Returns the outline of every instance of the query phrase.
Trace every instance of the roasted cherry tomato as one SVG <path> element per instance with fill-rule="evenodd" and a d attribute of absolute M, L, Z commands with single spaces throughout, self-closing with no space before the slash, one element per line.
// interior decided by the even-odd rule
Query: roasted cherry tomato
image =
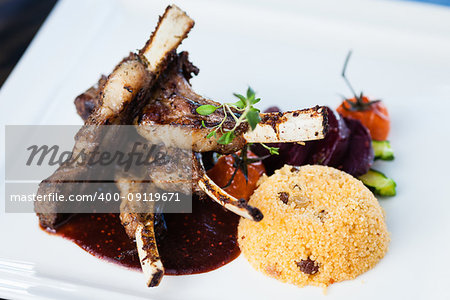
<path fill-rule="evenodd" d="M 363 125 L 369 129 L 372 140 L 382 141 L 387 140 L 390 129 L 390 120 L 387 108 L 381 100 L 371 101 L 366 96 L 361 96 L 359 97 L 345 100 L 337 109 L 338 113 L 345 117 L 356 119 L 360 121 Z"/>
<path fill-rule="evenodd" d="M 217 162 L 207 173 L 212 180 L 226 191 L 231 195 L 237 198 L 242 198 L 248 200 L 256 188 L 257 182 L 262 174 L 265 173 L 265 169 L 261 161 L 254 162 L 247 165 L 248 175 L 248 182 L 245 178 L 244 174 L 241 169 L 235 169 L 234 164 L 235 158 L 231 155 L 220 156 Z M 250 158 L 258 158 L 248 150 L 247 157 Z M 228 186 L 228 183 L 236 170 L 236 173 L 234 178 Z"/>

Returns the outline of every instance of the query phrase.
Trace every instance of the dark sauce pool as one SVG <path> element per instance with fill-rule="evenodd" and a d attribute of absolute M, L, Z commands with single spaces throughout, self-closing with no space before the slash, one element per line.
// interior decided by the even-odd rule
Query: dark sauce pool
<path fill-rule="evenodd" d="M 167 228 L 166 234 L 158 240 L 158 249 L 167 275 L 181 275 L 207 272 L 218 268 L 230 262 L 239 256 L 240 252 L 237 242 L 237 228 L 239 217 L 232 213 L 224 210 L 221 206 L 209 199 L 203 200 L 193 199 L 193 212 L 189 214 L 164 214 Z M 127 236 L 120 222 L 119 214 L 79 214 L 74 216 L 58 228 L 54 234 L 64 237 L 72 241 L 91 254 L 99 258 L 133 269 L 141 270 L 135 242 Z"/>

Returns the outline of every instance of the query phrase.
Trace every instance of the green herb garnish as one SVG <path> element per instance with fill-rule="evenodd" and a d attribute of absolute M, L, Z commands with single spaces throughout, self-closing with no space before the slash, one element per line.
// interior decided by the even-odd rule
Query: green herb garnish
<path fill-rule="evenodd" d="M 212 131 L 206 136 L 207 138 L 216 137 L 219 130 L 223 135 L 218 139 L 218 143 L 221 144 L 226 145 L 231 143 L 235 137 L 235 131 L 242 123 L 247 122 L 252 130 L 256 129 L 257 124 L 261 122 L 260 115 L 260 110 L 253 106 L 259 102 L 260 102 L 260 98 L 256 98 L 256 94 L 253 89 L 249 87 L 246 92 L 246 96 L 239 94 L 232 94 L 240 100 L 234 103 L 225 103 L 219 106 L 207 105 L 199 106 L 196 110 L 197 113 L 201 115 L 206 116 L 213 114 L 216 110 L 222 108 L 224 113 L 224 117 L 218 125 L 214 126 Z M 235 125 L 231 130 L 227 130 L 222 127 L 227 118 L 229 113 L 235 120 Z M 262 143 L 260 144 L 269 151 L 270 155 L 279 155 L 278 148 L 274 147 L 270 147 Z M 242 113 L 239 118 L 235 114 L 232 109 L 232 108 Z M 206 128 L 207 127 L 204 121 L 202 119 L 202 126 Z M 246 151 L 241 153 L 246 156 Z"/>
<path fill-rule="evenodd" d="M 218 109 L 222 108 L 224 113 L 224 118 L 218 125 L 214 126 L 212 131 L 207 135 L 207 138 L 216 137 L 219 130 L 222 134 L 218 141 L 219 144 L 223 144 L 225 145 L 231 143 L 235 136 L 234 132 L 242 123 L 247 122 L 253 131 L 261 120 L 259 114 L 261 111 L 253 106 L 260 101 L 260 98 L 256 98 L 255 92 L 249 87 L 247 90 L 246 96 L 239 94 L 234 94 L 239 100 L 234 103 L 225 103 L 219 106 L 207 105 L 199 106 L 196 110 L 197 113 L 204 116 L 210 115 Z M 223 125 L 229 115 L 231 115 L 235 121 L 234 127 L 230 130 L 224 129 Z M 238 117 L 236 116 L 232 109 L 235 109 L 242 114 Z M 202 120 L 202 126 L 206 127 L 205 123 Z"/>

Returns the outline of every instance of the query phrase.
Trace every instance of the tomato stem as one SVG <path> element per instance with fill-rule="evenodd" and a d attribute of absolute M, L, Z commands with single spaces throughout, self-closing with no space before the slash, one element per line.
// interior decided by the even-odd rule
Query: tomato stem
<path fill-rule="evenodd" d="M 346 70 L 350 59 L 352 54 L 352 50 L 349 50 L 345 60 L 342 72 L 342 76 L 347 85 L 353 94 L 355 101 L 352 101 L 352 99 L 345 99 L 344 101 L 343 108 L 348 111 L 365 111 L 370 110 L 371 105 L 380 101 L 380 100 L 369 101 L 365 101 L 363 100 L 364 96 L 362 91 L 359 96 L 356 93 L 353 87 L 350 82 L 346 76 Z"/>
<path fill-rule="evenodd" d="M 350 82 L 346 76 L 346 70 L 350 59 L 352 54 L 352 50 L 349 50 L 349 51 L 346 57 L 341 75 L 349 88 L 353 94 L 357 102 L 363 102 L 358 97 Z M 362 96 L 362 93 L 361 94 Z"/>

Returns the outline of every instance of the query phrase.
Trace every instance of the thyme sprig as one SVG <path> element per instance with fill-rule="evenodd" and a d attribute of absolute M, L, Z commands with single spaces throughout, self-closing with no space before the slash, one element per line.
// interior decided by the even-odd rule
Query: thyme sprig
<path fill-rule="evenodd" d="M 236 103 L 225 103 L 219 106 L 209 105 L 205 105 L 199 106 L 196 110 L 200 115 L 207 116 L 213 114 L 218 109 L 222 108 L 224 113 L 224 118 L 219 124 L 213 127 L 214 128 L 207 136 L 207 138 L 216 137 L 219 130 L 222 134 L 218 141 L 219 144 L 229 144 L 235 137 L 235 131 L 242 123 L 247 122 L 253 130 L 261 120 L 259 114 L 261 111 L 253 106 L 260 101 L 260 98 L 256 98 L 254 90 L 249 87 L 247 90 L 246 97 L 240 94 L 235 94 L 233 95 L 239 99 Z M 232 116 L 235 121 L 234 127 L 230 130 L 223 128 L 223 125 L 229 115 Z M 233 108 L 241 113 L 238 118 L 231 108 Z M 201 125 L 206 128 L 206 126 L 203 120 Z"/>
<path fill-rule="evenodd" d="M 256 94 L 252 88 L 248 87 L 247 91 L 245 96 L 236 93 L 232 94 L 240 100 L 234 103 L 225 103 L 219 106 L 209 105 L 205 105 L 199 106 L 195 111 L 201 115 L 206 116 L 213 114 L 218 109 L 222 108 L 224 113 L 224 117 L 220 123 L 213 127 L 213 129 L 207 136 L 207 138 L 216 137 L 219 130 L 222 135 L 218 140 L 218 143 L 225 145 L 231 143 L 235 136 L 234 132 L 242 123 L 247 122 L 251 128 L 251 130 L 254 130 L 259 122 L 261 122 L 260 115 L 260 110 L 253 106 L 262 100 L 256 97 Z M 232 116 L 235 121 L 234 127 L 230 130 L 223 128 L 223 125 L 229 115 Z M 278 148 L 266 146 L 267 145 L 262 144 L 267 150 L 269 148 L 270 154 L 278 154 Z M 241 113 L 239 117 L 233 112 L 233 108 Z M 202 121 L 202 126 L 206 128 L 204 121 Z"/>
<path fill-rule="evenodd" d="M 266 145 L 267 144 L 261 143 L 259 144 L 265 148 L 265 149 L 269 150 L 270 155 L 279 155 L 279 148 L 275 147 L 271 147 Z"/>
<path fill-rule="evenodd" d="M 209 105 L 205 105 L 199 106 L 196 110 L 197 113 L 204 116 L 209 116 L 219 109 L 223 109 L 224 116 L 220 123 L 213 127 L 211 132 L 207 136 L 207 138 L 216 137 L 218 132 L 222 134 L 218 141 L 219 144 L 225 145 L 231 143 L 235 137 L 235 132 L 238 127 L 245 122 L 247 122 L 252 130 L 256 129 L 257 124 L 261 122 L 260 110 L 253 106 L 262 100 L 256 97 L 256 94 L 253 89 L 249 86 L 245 96 L 236 93 L 232 94 L 239 99 L 234 103 L 225 103 L 219 106 Z M 249 158 L 248 155 L 250 144 L 245 145 L 241 151 L 230 155 L 234 158 L 233 162 L 234 172 L 226 185 L 221 188 L 226 188 L 230 186 L 239 170 L 241 170 L 245 178 L 246 182 L 248 182 L 248 165 L 263 160 L 271 155 L 279 155 L 279 148 L 268 146 L 262 143 L 259 143 L 271 153 L 266 156 L 253 158 Z M 222 127 L 227 119 L 229 114 L 234 119 L 235 124 L 231 130 Z M 202 126 L 207 128 L 205 123 L 202 119 Z M 236 115 L 234 111 L 238 111 L 240 115 Z"/>

